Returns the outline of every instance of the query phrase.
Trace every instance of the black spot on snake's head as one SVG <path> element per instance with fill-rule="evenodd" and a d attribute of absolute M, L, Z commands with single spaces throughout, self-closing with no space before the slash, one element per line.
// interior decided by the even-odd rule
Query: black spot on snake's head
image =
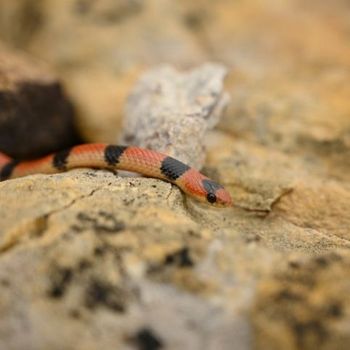
<path fill-rule="evenodd" d="M 222 207 L 228 207 L 232 206 L 232 200 L 230 195 L 228 191 L 224 189 L 225 188 L 221 185 L 212 180 L 208 179 L 204 179 L 202 182 L 204 188 L 207 194 L 206 195 L 207 202 L 215 206 Z"/>

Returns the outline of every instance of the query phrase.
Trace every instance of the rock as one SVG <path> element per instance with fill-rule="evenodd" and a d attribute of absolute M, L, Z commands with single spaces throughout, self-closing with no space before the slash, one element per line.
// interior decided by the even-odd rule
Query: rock
<path fill-rule="evenodd" d="M 157 179 L 120 177 L 109 172 L 83 169 L 50 176 L 37 175 L 0 183 L 0 349 L 143 349 L 260 349 L 349 349 L 349 215 L 350 201 L 349 87 L 348 2 L 339 0 L 334 2 L 220 1 L 117 1 L 45 0 L 38 2 L 0 0 L 0 35 L 10 42 L 46 59 L 59 68 L 80 112 L 80 122 L 88 139 L 113 141 L 120 123 L 124 101 L 135 81 L 149 65 L 157 67 L 162 60 L 182 69 L 208 61 L 222 61 L 230 70 L 225 86 L 232 98 L 216 130 L 205 136 L 207 150 L 203 171 L 224 185 L 234 198 L 235 208 L 216 210 L 188 198 L 176 187 Z"/>
<path fill-rule="evenodd" d="M 223 88 L 223 80 L 226 74 L 226 70 L 223 66 L 216 64 L 206 64 L 186 73 L 180 73 L 170 66 L 166 66 L 152 70 L 142 77 L 130 95 L 127 102 L 121 142 L 161 151 L 199 169 L 203 166 L 205 155 L 207 134 L 219 121 L 223 108 L 227 105 L 229 97 Z"/>
<path fill-rule="evenodd" d="M 339 0 L 334 7 L 329 3 L 319 3 L 313 0 L 305 7 L 294 1 L 288 1 L 282 4 L 272 3 L 267 6 L 261 6 L 257 1 L 219 2 L 206 7 L 207 0 L 199 0 L 186 8 L 186 16 L 195 20 L 193 30 L 199 38 L 205 38 L 202 45 L 212 53 L 214 57 L 232 69 L 226 80 L 226 87 L 231 96 L 231 102 L 226 110 L 220 123 L 220 128 L 240 138 L 276 149 L 282 149 L 289 154 L 300 153 L 318 163 L 322 163 L 331 177 L 340 178 L 350 181 L 350 158 L 349 135 L 350 125 L 348 97 L 350 93 L 349 80 L 349 49 L 344 28 L 346 20 L 343 14 L 349 11 L 349 3 Z M 325 40 L 332 44 L 328 46 L 323 45 Z M 298 31 L 294 24 L 298 22 Z"/>
<path fill-rule="evenodd" d="M 257 349 L 281 349 L 288 341 L 289 349 L 346 349 L 350 341 L 349 326 L 349 316 L 347 312 L 350 306 L 350 293 L 349 280 L 350 256 L 348 251 L 334 252 L 308 258 L 300 256 L 295 256 L 277 269 L 272 276 L 259 284 L 257 298 L 252 314 L 257 334 Z"/>
<path fill-rule="evenodd" d="M 73 113 L 72 106 L 63 92 L 62 87 L 55 76 L 48 68 L 23 54 L 13 52 L 0 46 L 0 147 L 1 151 L 17 158 L 34 157 L 67 147 L 73 144 L 77 139 L 73 123 Z"/>
<path fill-rule="evenodd" d="M 180 5 L 172 0 L 148 0 L 118 1 L 104 0 L 100 1 L 78 0 L 61 1 L 57 0 L 46 0 L 33 3 L 29 6 L 27 0 L 20 0 L 15 2 L 0 1 L 0 37 L 8 43 L 23 49 L 53 65 L 60 73 L 69 94 L 77 108 L 77 114 L 79 131 L 87 141 L 115 142 L 115 134 L 120 127 L 126 98 L 139 74 L 151 66 L 166 62 L 184 66 L 197 64 L 206 59 L 198 41 L 189 33 L 185 24 L 181 20 Z M 142 26 L 142 33 L 138 30 Z"/>
<path fill-rule="evenodd" d="M 3 210 L 0 225 L 0 274 L 1 296 L 0 311 L 1 347 L 16 349 L 32 349 L 48 347 L 53 348 L 78 349 L 103 347 L 108 349 L 146 342 L 162 343 L 163 347 L 201 349 L 203 336 L 210 336 L 210 348 L 229 349 L 233 341 L 244 349 L 250 341 L 250 332 L 246 317 L 238 312 L 227 313 L 222 300 L 226 292 L 237 294 L 231 305 L 234 311 L 248 302 L 247 297 L 240 288 L 233 290 L 229 283 L 222 283 L 224 275 L 210 276 L 215 271 L 214 262 L 223 251 L 223 246 L 212 243 L 216 230 L 203 227 L 190 216 L 185 214 L 183 195 L 175 186 L 155 179 L 121 178 L 104 171 L 76 170 L 70 172 L 51 176 L 37 175 L 0 183 L 0 206 Z M 18 206 L 18 193 L 22 193 L 28 199 L 22 206 Z M 188 329 L 188 322 L 197 326 L 195 331 Z M 12 302 L 15 295 L 18 302 Z M 214 298 L 221 302 L 209 301 Z M 92 336 L 92 326 L 96 332 Z"/>
<path fill-rule="evenodd" d="M 263 191 L 258 185 L 251 194 L 243 191 L 236 202 L 248 211 L 238 207 L 217 211 L 184 196 L 177 187 L 156 179 L 136 178 L 122 178 L 101 170 L 76 170 L 51 176 L 35 175 L 0 183 L 0 205 L 2 217 L 0 224 L 0 275 L 1 293 L 0 314 L 1 344 L 7 348 L 20 349 L 26 344 L 27 348 L 53 348 L 78 349 L 103 347 L 107 349 L 143 343 L 161 344 L 165 347 L 177 349 L 182 348 L 203 349 L 202 338 L 207 337 L 208 349 L 231 349 L 234 342 L 241 349 L 250 349 L 255 332 L 259 335 L 258 344 L 272 343 L 275 339 L 283 345 L 283 339 L 274 337 L 269 327 L 274 321 L 267 318 L 274 304 L 264 302 L 272 299 L 261 292 L 255 297 L 256 285 L 262 286 L 269 282 L 274 271 L 297 253 L 301 256 L 313 254 L 320 259 L 336 248 L 350 249 L 349 242 L 334 230 L 339 220 L 339 211 L 330 212 L 325 225 L 318 227 L 319 216 L 312 214 L 317 209 L 319 202 L 310 200 L 301 213 L 292 207 L 299 202 L 298 191 L 305 191 L 293 179 L 301 174 L 303 168 L 298 159 L 290 160 L 288 169 L 285 155 L 241 146 L 238 154 L 228 146 L 220 159 L 210 154 L 206 170 L 217 169 L 220 177 L 230 167 L 245 159 L 239 173 L 248 183 L 255 184 L 253 174 L 248 177 L 255 165 L 257 176 L 262 177 L 270 160 L 275 160 L 275 176 L 289 175 L 279 184 L 267 184 Z M 233 195 L 245 181 L 233 186 L 229 176 L 223 179 Z M 218 132 L 217 151 L 229 142 Z M 332 294 L 325 294 L 319 308 L 332 303 Z M 250 314 L 254 311 L 258 315 L 252 328 Z M 350 204 L 347 196 L 343 195 L 343 201 L 339 208 Z M 300 321 L 300 332 L 307 332 L 307 326 Z M 300 220 L 301 215 L 308 219 L 307 227 Z M 18 205 L 18 195 L 27 199 Z M 288 304 L 280 304 L 280 315 Z M 279 326 L 289 332 L 288 323 Z M 188 331 L 188 323 L 196 326 Z M 288 192 L 283 192 L 282 188 L 290 188 Z"/>

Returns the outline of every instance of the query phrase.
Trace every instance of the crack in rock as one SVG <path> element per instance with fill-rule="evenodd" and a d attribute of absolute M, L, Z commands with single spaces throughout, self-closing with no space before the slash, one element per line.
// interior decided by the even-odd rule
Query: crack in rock
<path fill-rule="evenodd" d="M 40 238 L 44 236 L 45 232 L 49 227 L 48 223 L 50 218 L 54 215 L 68 209 L 81 200 L 93 196 L 97 191 L 101 190 L 105 186 L 101 186 L 94 189 L 87 194 L 82 195 L 75 198 L 65 205 L 59 208 L 52 210 L 51 212 L 40 215 L 37 217 L 22 223 L 11 230 L 5 234 L 4 241 L 0 246 L 0 255 L 12 249 L 19 244 L 23 242 L 23 238 L 29 238 L 29 240 L 33 238 Z"/>

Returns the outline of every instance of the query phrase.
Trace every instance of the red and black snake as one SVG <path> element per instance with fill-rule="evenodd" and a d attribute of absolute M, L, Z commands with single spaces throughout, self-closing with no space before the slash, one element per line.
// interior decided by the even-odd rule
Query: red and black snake
<path fill-rule="evenodd" d="M 220 185 L 189 166 L 167 155 L 154 151 L 137 147 L 101 144 L 83 144 L 71 148 L 36 160 L 26 161 L 21 161 L 13 160 L 0 152 L 0 181 L 38 173 L 50 174 L 65 171 L 73 168 L 86 167 L 126 170 L 139 173 L 145 176 L 159 178 L 170 182 L 176 185 L 186 193 L 191 196 L 203 202 L 206 202 L 216 206 L 225 207 L 232 206 L 232 201 L 229 192 Z"/>

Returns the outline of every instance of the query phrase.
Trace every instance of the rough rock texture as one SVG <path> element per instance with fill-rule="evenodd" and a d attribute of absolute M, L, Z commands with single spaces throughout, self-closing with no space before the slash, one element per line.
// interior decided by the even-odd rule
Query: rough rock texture
<path fill-rule="evenodd" d="M 115 140 L 115 126 L 119 125 L 123 98 L 145 66 L 167 61 L 184 67 L 200 61 L 220 61 L 231 68 L 226 87 L 232 98 L 218 130 L 206 137 L 207 155 L 204 171 L 229 189 L 237 205 L 233 209 L 216 210 L 197 203 L 184 195 L 175 187 L 159 180 L 139 178 L 121 178 L 104 171 L 80 170 L 53 176 L 41 175 L 0 183 L 0 348 L 13 350 L 32 349 L 230 349 L 315 349 L 319 350 L 348 349 L 350 329 L 349 271 L 350 227 L 350 124 L 349 81 L 350 67 L 348 2 L 340 0 L 330 2 L 317 0 L 255 1 L 151 1 L 73 1 L 45 0 L 38 2 L 0 0 L 0 34 L 10 42 L 50 61 L 61 70 L 76 101 L 90 139 Z"/>
<path fill-rule="evenodd" d="M 135 342 L 146 343 L 154 339 L 169 349 L 187 348 L 200 350 L 206 337 L 211 349 L 226 348 L 225 344 L 236 342 L 246 346 L 250 343 L 248 321 L 239 312 L 249 300 L 250 286 L 241 284 L 242 289 L 234 287 L 242 275 L 235 276 L 236 281 L 224 282 L 226 274 L 225 269 L 219 274 L 214 263 L 225 250 L 216 235 L 228 238 L 223 228 L 231 226 L 230 210 L 223 217 L 229 221 L 219 229 L 213 225 L 202 227 L 192 215 L 205 213 L 207 208 L 186 209 L 183 195 L 175 186 L 153 179 L 119 178 L 109 172 L 76 170 L 70 173 L 48 177 L 41 175 L 0 183 L 0 205 L 3 219 L 0 224 L 2 261 L 0 272 L 1 294 L 0 341 L 8 349 L 39 349 L 43 348 L 64 349 L 133 348 Z M 19 192 L 28 199 L 16 212 Z M 232 311 L 228 313 L 223 299 L 236 298 L 231 304 Z M 195 333 L 188 328 L 190 324 L 196 329 Z M 18 299 L 14 303 L 14 291 Z M 148 348 L 144 344 L 136 348 Z"/>
<path fill-rule="evenodd" d="M 200 169 L 204 164 L 206 145 L 206 135 L 218 122 L 229 99 L 228 94 L 223 91 L 223 80 L 226 74 L 226 70 L 222 65 L 214 64 L 207 64 L 186 73 L 180 73 L 170 66 L 166 66 L 152 70 L 142 77 L 129 97 L 127 101 L 122 133 L 121 138 L 122 143 L 140 146 L 160 151 L 179 159 L 185 163 Z"/>
<path fill-rule="evenodd" d="M 253 310 L 253 318 L 257 331 L 257 340 L 262 348 L 271 349 L 312 349 L 316 348 L 325 349 L 347 349 L 350 342 L 349 325 L 350 289 L 349 277 L 350 265 L 350 257 L 349 250 L 322 254 L 315 257 L 295 256 L 284 263 L 275 271 L 273 276 L 262 283 L 259 287 L 257 302 Z"/>
<path fill-rule="evenodd" d="M 60 84 L 57 79 L 47 67 L 21 53 L 10 51 L 0 45 L 0 150 L 14 157 L 24 158 L 37 156 L 72 145 L 77 139 L 73 122 L 73 113 L 72 106 L 63 92 Z"/>

